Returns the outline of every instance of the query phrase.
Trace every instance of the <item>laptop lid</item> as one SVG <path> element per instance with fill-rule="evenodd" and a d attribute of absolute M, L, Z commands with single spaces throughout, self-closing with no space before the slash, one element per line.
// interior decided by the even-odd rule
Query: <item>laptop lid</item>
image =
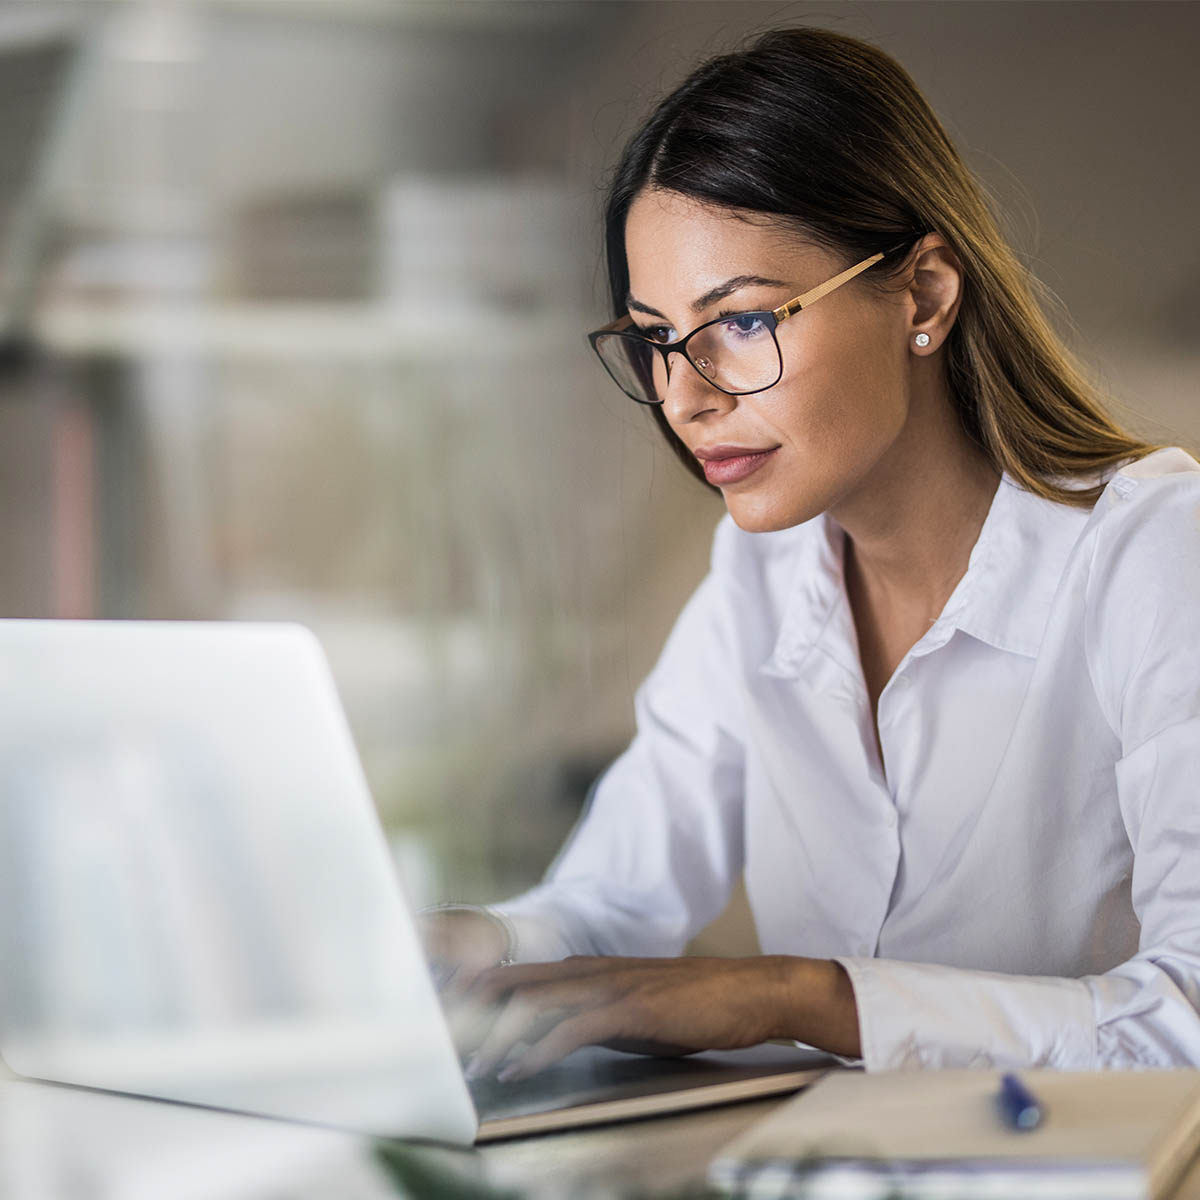
<path fill-rule="evenodd" d="M 12 1070 L 31 1077 L 339 1126 L 369 1133 L 471 1143 L 477 1121 L 323 653 L 307 628 L 286 625 L 102 621 L 0 621 L 0 1026 L 0 1053 Z"/>

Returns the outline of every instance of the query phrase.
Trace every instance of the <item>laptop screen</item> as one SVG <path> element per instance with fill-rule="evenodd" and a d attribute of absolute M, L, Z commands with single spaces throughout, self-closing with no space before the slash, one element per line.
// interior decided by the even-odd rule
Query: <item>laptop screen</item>
<path fill-rule="evenodd" d="M 30 1076 L 344 1126 L 368 1132 L 471 1141 L 476 1119 L 323 654 L 314 636 L 299 626 L 117 622 L 0 621 L 0 962 L 0 1048 L 9 1067 Z"/>

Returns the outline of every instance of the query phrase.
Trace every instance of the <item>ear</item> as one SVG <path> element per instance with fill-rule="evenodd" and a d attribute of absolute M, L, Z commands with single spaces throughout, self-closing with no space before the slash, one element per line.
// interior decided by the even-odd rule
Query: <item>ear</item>
<path fill-rule="evenodd" d="M 930 233 L 925 236 L 917 246 L 908 293 L 912 303 L 912 315 L 908 333 L 910 351 L 916 354 L 929 355 L 935 353 L 945 341 L 955 321 L 963 290 L 963 270 L 957 257 L 940 234 Z M 928 335 L 928 344 L 918 345 L 915 339 L 917 334 Z"/>

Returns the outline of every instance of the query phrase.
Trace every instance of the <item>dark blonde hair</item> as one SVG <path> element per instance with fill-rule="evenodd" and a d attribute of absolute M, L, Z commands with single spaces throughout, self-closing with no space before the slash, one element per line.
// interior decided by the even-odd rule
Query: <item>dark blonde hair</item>
<path fill-rule="evenodd" d="M 1095 503 L 1109 470 L 1161 447 L 1126 432 L 1106 412 L 1096 391 L 1044 315 L 1039 299 L 1047 294 L 1005 241 L 976 181 L 912 79 L 893 58 L 868 43 L 825 29 L 802 27 L 765 32 L 739 51 L 708 60 L 661 102 L 626 146 L 610 187 L 605 212 L 606 254 L 614 315 L 624 314 L 629 284 L 624 225 L 634 197 L 647 186 L 672 191 L 715 205 L 765 215 L 850 264 L 904 242 L 904 248 L 859 277 L 863 286 L 889 290 L 901 285 L 912 244 L 928 230 L 942 235 L 964 271 L 963 296 L 946 345 L 947 382 L 964 430 L 994 464 L 1025 488 L 1051 500 L 1087 507 Z M 690 472 L 704 480 L 700 466 L 671 430 L 660 408 L 651 413 Z"/>

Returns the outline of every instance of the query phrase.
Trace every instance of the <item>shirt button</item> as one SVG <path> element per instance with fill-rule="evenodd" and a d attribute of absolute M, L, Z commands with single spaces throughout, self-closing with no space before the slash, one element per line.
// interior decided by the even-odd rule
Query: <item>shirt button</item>
<path fill-rule="evenodd" d="M 906 675 L 903 674 L 896 677 L 895 682 L 895 686 L 898 690 L 908 687 L 911 683 L 910 678 Z"/>
<path fill-rule="evenodd" d="M 884 824 L 887 829 L 895 829 L 898 825 L 898 814 L 894 809 L 890 809 L 885 812 L 884 819 Z"/>

